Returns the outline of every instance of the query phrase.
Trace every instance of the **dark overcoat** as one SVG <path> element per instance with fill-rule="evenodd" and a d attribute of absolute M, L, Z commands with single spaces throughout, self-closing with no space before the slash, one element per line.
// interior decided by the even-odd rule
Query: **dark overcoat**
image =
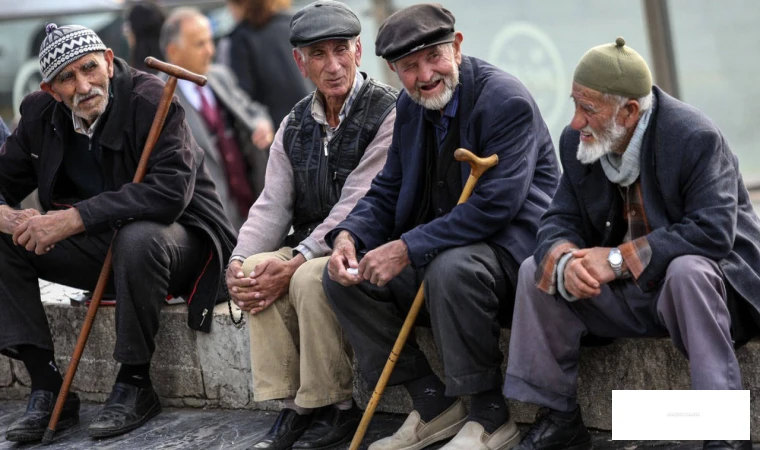
<path fill-rule="evenodd" d="M 118 229 L 130 221 L 147 220 L 168 224 L 176 222 L 198 230 L 212 242 L 212 251 L 195 286 L 188 287 L 189 327 L 209 332 L 212 320 L 203 320 L 205 311 L 210 312 L 222 294 L 223 271 L 236 239 L 235 233 L 225 216 L 217 193 L 204 165 L 204 154 L 193 139 L 184 118 L 184 111 L 175 98 L 170 106 L 163 130 L 149 160 L 147 173 L 141 185 L 132 183 L 163 89 L 164 83 L 154 76 L 130 68 L 123 60 L 116 58 L 111 82 L 113 97 L 99 141 L 102 152 L 101 166 L 103 177 L 114 189 L 86 199 L 75 198 L 61 173 L 66 133 L 74 133 L 70 110 L 47 93 L 39 91 L 26 97 L 21 106 L 21 120 L 16 130 L 0 149 L 0 204 L 15 205 L 37 188 L 43 210 L 63 209 L 74 206 L 79 210 L 87 234 L 96 234 Z"/>

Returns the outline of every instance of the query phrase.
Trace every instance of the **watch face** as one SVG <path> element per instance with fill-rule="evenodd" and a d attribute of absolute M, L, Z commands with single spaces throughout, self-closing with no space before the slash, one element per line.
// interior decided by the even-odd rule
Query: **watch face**
<path fill-rule="evenodd" d="M 613 265 L 617 265 L 622 264 L 622 255 L 618 252 L 611 252 L 608 258 L 609 262 Z"/>

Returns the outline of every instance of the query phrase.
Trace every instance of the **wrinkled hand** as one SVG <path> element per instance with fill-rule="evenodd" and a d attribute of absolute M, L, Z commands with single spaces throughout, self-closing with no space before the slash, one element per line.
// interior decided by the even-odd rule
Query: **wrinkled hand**
<path fill-rule="evenodd" d="M 257 125 L 255 129 L 251 136 L 251 140 L 254 145 L 261 150 L 266 150 L 273 141 L 274 136 L 274 132 L 273 127 L 271 122 L 267 120 L 262 120 L 257 123 Z"/>
<path fill-rule="evenodd" d="M 0 232 L 7 234 L 13 234 L 16 228 L 23 223 L 25 223 L 29 218 L 40 215 L 40 212 L 34 209 L 16 210 L 6 205 L 0 206 Z"/>
<path fill-rule="evenodd" d="M 252 314 L 256 314 L 266 309 L 275 301 L 279 298 L 288 293 L 290 281 L 293 275 L 299 266 L 305 262 L 303 255 L 299 254 L 294 258 L 287 262 L 276 259 L 269 259 L 257 265 L 251 274 L 253 294 L 254 301 L 253 306 L 249 311 Z"/>
<path fill-rule="evenodd" d="M 388 282 L 397 276 L 406 266 L 410 264 L 407 245 L 399 239 L 394 241 L 387 243 L 367 253 L 359 265 L 359 275 L 362 279 L 367 280 L 371 283 L 381 287 L 385 286 Z"/>
<path fill-rule="evenodd" d="M 226 272 L 226 283 L 229 294 L 233 302 L 246 312 L 253 308 L 255 302 L 254 293 L 252 288 L 253 280 L 249 277 L 245 275 L 242 269 L 242 263 L 234 259 L 229 265 Z"/>
<path fill-rule="evenodd" d="M 347 272 L 348 268 L 358 269 L 359 265 L 356 258 L 355 242 L 348 231 L 341 231 L 336 238 L 333 244 L 333 251 L 328 262 L 328 272 L 330 279 L 344 286 L 349 286 L 357 284 L 363 280 L 357 275 L 352 275 Z"/>
<path fill-rule="evenodd" d="M 41 255 L 51 250 L 56 243 L 73 235 L 83 232 L 85 229 L 81 216 L 76 208 L 70 208 L 63 211 L 51 211 L 44 215 L 37 215 L 30 218 L 16 228 L 13 233 L 13 240 L 16 245 L 22 246 L 29 251 L 34 251 L 37 255 Z"/>
<path fill-rule="evenodd" d="M 616 279 L 615 275 L 608 261 L 608 258 L 611 248 L 596 247 L 592 248 L 573 251 L 573 258 L 580 259 L 583 266 L 590 275 L 601 285 L 606 284 Z"/>

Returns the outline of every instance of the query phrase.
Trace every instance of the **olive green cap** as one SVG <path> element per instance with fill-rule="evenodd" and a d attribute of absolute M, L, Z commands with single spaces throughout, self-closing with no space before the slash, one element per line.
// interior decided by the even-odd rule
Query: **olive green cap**
<path fill-rule="evenodd" d="M 583 55 L 575 70 L 574 77 L 574 82 L 599 92 L 618 95 L 628 98 L 638 98 L 646 96 L 651 92 L 652 84 L 652 76 L 646 61 L 633 49 L 625 44 L 623 37 L 618 37 L 615 43 L 602 45 L 592 48 Z"/>

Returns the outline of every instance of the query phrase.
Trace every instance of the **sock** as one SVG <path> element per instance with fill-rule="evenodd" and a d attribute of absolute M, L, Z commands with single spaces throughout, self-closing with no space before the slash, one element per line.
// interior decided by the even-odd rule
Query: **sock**
<path fill-rule="evenodd" d="M 136 365 L 122 364 L 116 379 L 116 382 L 120 382 L 135 386 L 139 388 L 147 388 L 152 386 L 149 373 L 150 363 Z"/>
<path fill-rule="evenodd" d="M 409 381 L 404 384 L 412 399 L 414 408 L 420 414 L 421 420 L 428 422 L 436 417 L 450 407 L 456 400 L 456 399 L 445 396 L 445 384 L 433 373 L 418 379 Z"/>
<path fill-rule="evenodd" d="M 294 403 L 294 398 L 287 398 L 283 399 L 284 407 L 288 409 L 294 410 L 297 414 L 302 415 L 307 415 L 313 412 L 313 408 L 304 408 L 299 406 Z"/>
<path fill-rule="evenodd" d="M 22 345 L 18 347 L 19 357 L 23 362 L 31 378 L 31 387 L 32 391 L 42 390 L 46 391 L 50 391 L 57 395 L 62 384 L 62 378 L 60 372 L 54 359 L 54 352 L 31 345 Z"/>
<path fill-rule="evenodd" d="M 471 409 L 468 420 L 474 421 L 482 425 L 486 433 L 492 433 L 509 420 L 509 413 L 508 406 L 502 394 L 501 389 L 494 389 L 471 395 Z"/>
<path fill-rule="evenodd" d="M 344 401 L 333 404 L 340 410 L 349 410 L 352 408 L 353 404 L 353 399 L 349 399 Z"/>

